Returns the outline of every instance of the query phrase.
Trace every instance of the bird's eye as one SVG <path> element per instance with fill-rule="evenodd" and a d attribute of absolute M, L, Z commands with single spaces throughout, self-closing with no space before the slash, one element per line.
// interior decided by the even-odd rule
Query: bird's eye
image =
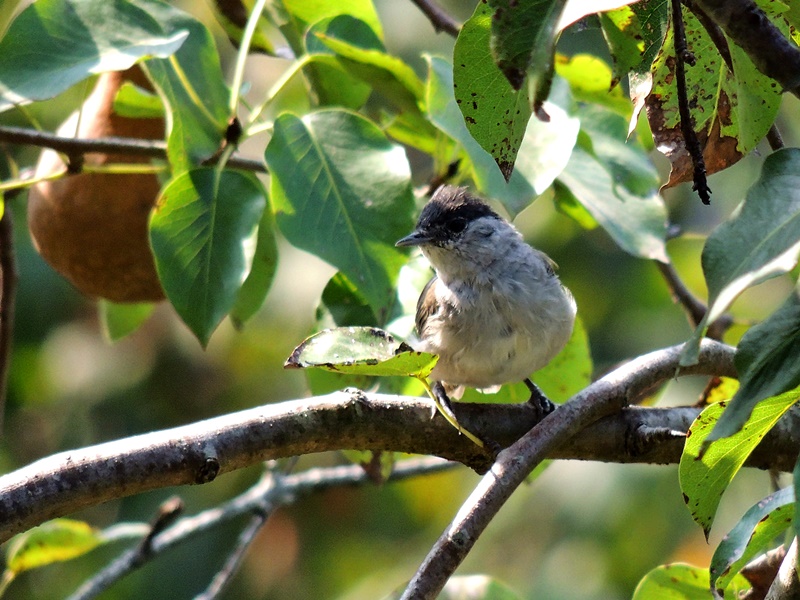
<path fill-rule="evenodd" d="M 457 217 L 448 221 L 446 225 L 447 229 L 452 233 L 457 234 L 462 232 L 466 228 L 467 224 L 467 220 L 462 217 Z"/>

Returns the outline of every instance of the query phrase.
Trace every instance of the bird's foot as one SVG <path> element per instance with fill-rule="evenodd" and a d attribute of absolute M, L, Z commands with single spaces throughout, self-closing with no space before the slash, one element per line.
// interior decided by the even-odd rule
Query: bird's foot
<path fill-rule="evenodd" d="M 555 406 L 533 382 L 528 377 L 524 381 L 531 393 L 528 403 L 536 410 L 540 421 L 542 419 L 555 410 Z"/>

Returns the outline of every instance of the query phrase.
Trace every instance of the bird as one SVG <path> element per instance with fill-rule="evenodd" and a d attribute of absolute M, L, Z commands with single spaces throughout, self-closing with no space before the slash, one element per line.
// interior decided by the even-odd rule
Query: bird
<path fill-rule="evenodd" d="M 399 247 L 418 247 L 436 272 L 422 290 L 416 309 L 416 342 L 411 344 L 416 350 L 438 355 L 438 360 L 430 374 L 434 399 L 444 406 L 446 418 L 455 420 L 450 402 L 451 398 L 460 399 L 466 386 L 489 391 L 507 383 L 525 382 L 531 393 L 529 401 L 545 415 L 555 408 L 529 377 L 546 365 L 563 349 L 572 334 L 577 310 L 574 298 L 557 276 L 555 263 L 544 253 L 527 245 L 518 229 L 465 187 L 441 185 L 422 209 L 415 230 L 395 243 Z"/>

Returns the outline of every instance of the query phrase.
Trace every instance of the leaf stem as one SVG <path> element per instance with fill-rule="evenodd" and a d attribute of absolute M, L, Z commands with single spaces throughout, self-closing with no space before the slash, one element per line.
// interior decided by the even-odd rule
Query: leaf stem
<path fill-rule="evenodd" d="M 232 118 L 236 116 L 238 109 L 239 97 L 244 75 L 245 65 L 257 24 L 267 0 L 257 0 L 250 14 L 240 42 L 231 89 L 229 104 L 229 116 Z"/>

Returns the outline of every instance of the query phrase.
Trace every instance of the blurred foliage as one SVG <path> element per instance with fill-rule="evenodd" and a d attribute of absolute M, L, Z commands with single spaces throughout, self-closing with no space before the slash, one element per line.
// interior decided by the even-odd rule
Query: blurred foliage
<path fill-rule="evenodd" d="M 260 112 L 263 122 L 276 122 L 265 160 L 276 174 L 269 184 L 277 225 L 268 216 L 254 236 L 257 214 L 242 215 L 227 205 L 228 218 L 240 218 L 223 254 L 226 290 L 216 290 L 211 260 L 202 289 L 216 295 L 213 311 L 167 290 L 178 311 L 162 302 L 136 331 L 110 345 L 102 332 L 133 330 L 140 322 L 105 305 L 101 314 L 36 254 L 26 227 L 25 193 L 6 194 L 14 220 L 19 276 L 13 356 L 0 458 L 4 473 L 58 451 L 182 424 L 268 402 L 279 402 L 309 394 L 305 375 L 282 369 L 286 357 L 318 324 L 314 312 L 359 273 L 370 267 L 375 285 L 362 288 L 358 318 L 380 326 L 397 317 L 403 294 L 391 295 L 405 260 L 390 244 L 413 223 L 411 185 L 423 185 L 459 160 L 458 176 L 506 207 L 526 237 L 558 262 L 562 280 L 575 294 L 597 376 L 624 359 L 688 339 L 693 332 L 650 259 L 669 257 L 694 294 L 707 297 L 701 262 L 704 239 L 745 197 L 745 191 L 758 179 L 762 158 L 754 153 L 712 178 L 713 206 L 701 206 L 686 184 L 656 194 L 656 186 L 667 179 L 667 160 L 642 153 L 653 146 L 643 118 L 628 145 L 618 136 L 628 114 L 618 90 L 603 96 L 613 70 L 594 61 L 610 61 L 603 36 L 613 30 L 617 40 L 631 8 L 608 14 L 601 29 L 592 18 L 564 31 L 558 42 L 555 74 L 536 72 L 553 84 L 545 109 L 562 128 L 553 133 L 535 119 L 527 123 L 514 174 L 507 186 L 489 154 L 468 137 L 452 91 L 454 39 L 439 34 L 409 1 L 353 1 L 328 14 L 306 12 L 327 5 L 322 2 L 269 2 L 268 19 L 259 20 L 258 55 L 249 57 L 245 72 L 242 105 L 258 108 L 266 97 L 270 104 Z M 525 599 L 629 599 L 644 574 L 666 561 L 708 565 L 719 534 L 715 528 L 708 546 L 682 502 L 677 468 L 556 462 L 536 482 L 516 493 L 463 566 L 460 573 L 490 573 Z M 381 598 L 404 584 L 478 479 L 467 469 L 381 486 L 332 489 L 278 511 L 257 538 L 225 598 Z M 242 24 L 223 29 L 205 4 L 177 2 L 193 19 L 156 0 L 141 3 L 170 15 L 160 48 L 174 42 L 178 29 L 187 28 L 204 33 L 174 61 L 160 57 L 146 61 L 168 107 L 193 105 L 168 138 L 173 177 L 189 179 L 197 156 L 214 149 L 225 130 L 227 84 L 233 80 Z M 125 598 L 187 598 L 202 591 L 231 548 L 242 523 L 227 524 L 144 566 L 102 597 Z M 257 466 L 222 478 L 207 486 L 154 491 L 72 515 L 103 528 L 120 521 L 149 521 L 162 501 L 177 492 L 185 500 L 188 514 L 219 503 L 246 488 L 259 476 Z M 61 599 L 120 552 L 122 543 L 106 543 L 72 562 L 18 574 L 5 598 Z M 795 286 L 790 273 L 749 288 L 730 309 L 737 323 L 725 340 L 736 344 L 749 325 L 774 313 Z M 63 81 L 68 91 L 52 99 L 0 114 L 0 125 L 39 124 L 50 131 L 82 102 L 94 79 Z M 308 194 L 328 211 L 326 220 L 344 213 L 370 224 L 385 219 L 371 238 L 353 237 L 353 252 L 337 255 L 334 242 L 348 233 L 340 221 L 331 238 L 300 242 L 315 214 L 301 203 Z M 723 498 L 715 520 L 726 531 L 769 490 L 762 473 L 742 473 Z M 181 188 L 179 208 L 187 206 L 207 222 L 214 216 L 200 201 L 217 197 L 213 169 L 203 169 L 202 194 Z M 4 181 L 15 176 L 13 167 L 34 165 L 37 152 L 31 148 L 4 146 L 0 164 Z M 800 144 L 797 100 L 785 98 L 778 121 L 788 145 Z M 308 172 L 294 171 L 287 154 L 315 151 L 314 170 L 334 163 L 325 188 Z M 704 382 L 669 383 L 661 398 L 664 403 L 693 404 Z M 370 169 L 391 172 L 374 204 L 358 204 Z M 313 116 L 280 116 L 286 110 L 306 115 L 310 106 L 336 103 L 363 111 L 372 121 L 341 109 L 316 112 Z M 253 253 L 264 265 L 251 271 L 246 298 L 230 290 L 248 271 L 242 266 Z M 257 135 L 241 144 L 243 154 L 262 160 L 267 141 Z M 450 0 L 441 4 L 460 21 L 468 20 L 475 6 Z M 338 455 L 300 458 L 295 470 L 340 462 Z M 253 214 L 261 183 L 245 182 L 248 197 L 235 199 Z M 335 18 L 358 19 L 364 25 L 348 38 Z M 538 152 L 531 139 L 562 143 L 555 155 Z M 664 242 L 666 215 L 685 235 Z M 309 60 L 301 67 L 280 55 L 282 45 Z M 192 82 L 202 103 L 175 83 Z M 218 320 L 231 309 L 237 328 L 226 318 L 214 332 Z M 358 146 L 334 130 L 362 137 Z M 613 219 L 602 208 L 619 202 Z M 206 343 L 205 351 L 184 322 Z M 225 76 L 207 79 L 208 68 Z M 602 72 L 603 82 L 584 76 Z"/>

